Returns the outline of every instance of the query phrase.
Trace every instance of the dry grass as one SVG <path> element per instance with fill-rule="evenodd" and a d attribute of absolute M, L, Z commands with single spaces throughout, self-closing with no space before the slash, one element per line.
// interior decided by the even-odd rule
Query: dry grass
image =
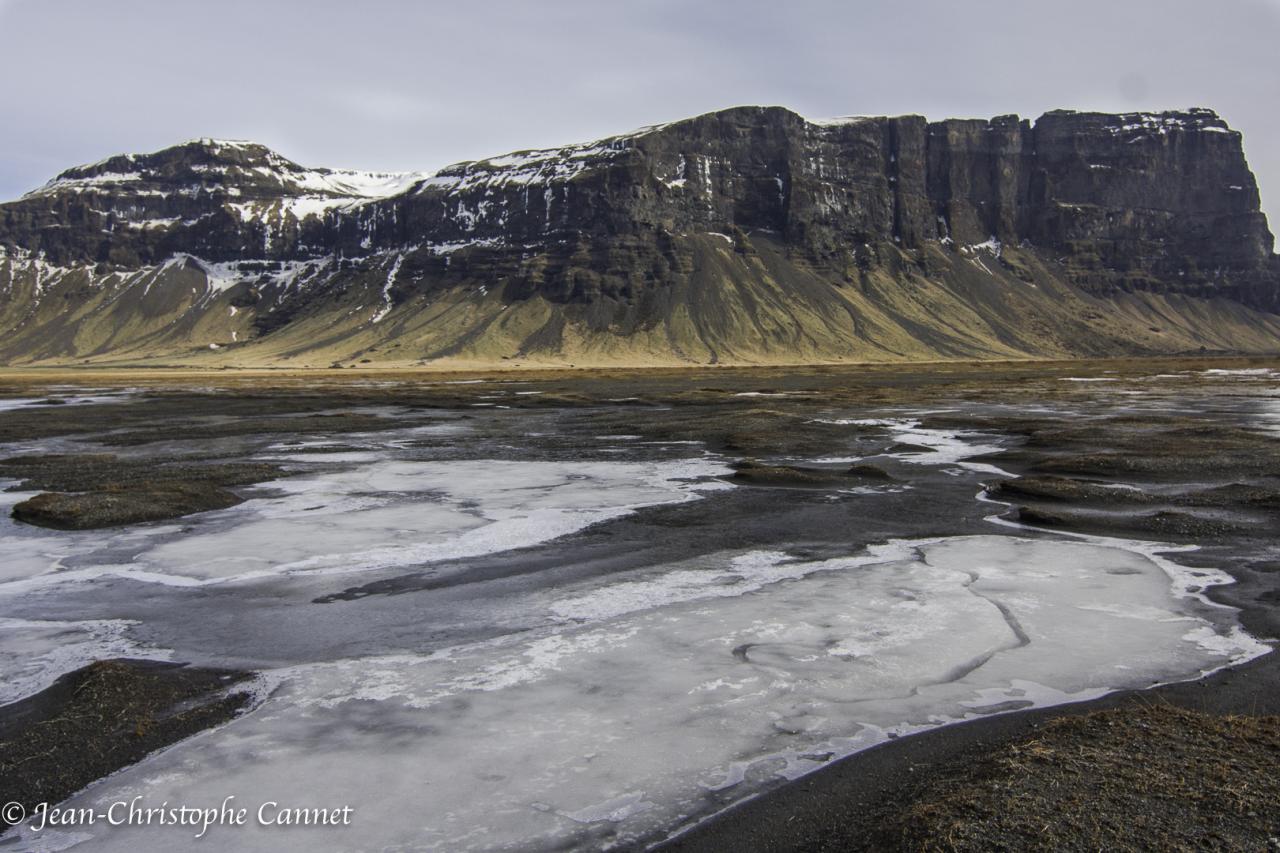
<path fill-rule="evenodd" d="M 37 803 L 58 803 L 84 786 L 163 747 L 231 718 L 247 704 L 247 693 L 227 693 L 227 688 L 245 678 L 245 673 L 116 661 L 100 661 L 68 675 L 40 694 L 4 707 L 0 719 L 0 802 L 20 802 L 30 814 Z"/>
<path fill-rule="evenodd" d="M 1213 716 L 1158 703 L 1061 719 L 1046 725 L 1033 737 L 1014 743 L 986 757 L 941 768 L 907 795 L 908 804 L 885 813 L 863 849 L 942 851 L 1280 850 L 1280 717 Z"/>

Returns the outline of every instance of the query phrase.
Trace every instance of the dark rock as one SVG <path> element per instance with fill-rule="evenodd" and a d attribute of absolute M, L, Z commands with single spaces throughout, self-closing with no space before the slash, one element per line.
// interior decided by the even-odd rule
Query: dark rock
<path fill-rule="evenodd" d="M 1255 180 L 1243 157 L 1241 137 L 1210 110 L 1116 115 L 1053 110 L 1033 123 L 1016 117 L 928 122 L 918 116 L 868 118 L 818 126 L 781 107 L 744 107 L 721 111 L 586 145 L 458 164 L 385 200 L 301 218 L 279 212 L 277 202 L 302 196 L 341 201 L 359 196 L 308 179 L 343 174 L 301 167 L 258 144 L 198 140 L 146 155 L 125 155 L 66 171 L 44 188 L 3 206 L 0 245 L 42 254 L 51 261 L 137 265 L 185 252 L 210 261 L 276 262 L 434 243 L 493 241 L 499 247 L 461 259 L 511 279 L 517 292 L 556 299 L 631 298 L 684 265 L 662 235 L 697 231 L 744 235 L 765 228 L 819 262 L 872 242 L 890 241 L 908 250 L 942 238 L 958 245 L 1031 243 L 1064 257 L 1074 279 L 1100 291 L 1150 286 L 1189 292 L 1211 291 L 1274 304 L 1275 265 Z M 436 277 L 452 264 L 418 253 L 400 273 L 405 280 Z M 631 273 L 617 263 L 625 256 L 649 261 Z M 261 213 L 240 215 L 245 204 Z"/>
<path fill-rule="evenodd" d="M 24 249 L 57 264 L 89 263 L 128 268 L 164 260 L 181 251 L 211 262 L 242 260 L 259 264 L 266 273 L 274 260 L 323 255 L 329 242 L 323 215 L 296 215 L 284 202 L 301 197 L 336 203 L 360 198 L 327 178 L 343 179 L 344 173 L 323 169 L 305 169 L 259 144 L 202 139 L 143 155 L 122 155 L 64 171 L 42 188 L 2 207 L 0 245 Z"/>

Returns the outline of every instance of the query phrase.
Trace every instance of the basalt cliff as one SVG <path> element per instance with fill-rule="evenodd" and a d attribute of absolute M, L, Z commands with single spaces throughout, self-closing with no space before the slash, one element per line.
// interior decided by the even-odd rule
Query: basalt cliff
<path fill-rule="evenodd" d="M 288 366 L 748 364 L 1280 351 L 1280 267 L 1239 134 L 1209 110 L 1114 115 L 1056 111 L 1031 122 L 1014 117 L 930 122 L 919 116 L 850 118 L 815 122 L 780 107 L 730 109 L 594 142 L 457 164 L 433 174 L 380 174 L 301 167 L 259 144 L 202 139 L 146 155 L 123 155 L 64 172 L 43 187 L 0 207 L 0 363 Z"/>

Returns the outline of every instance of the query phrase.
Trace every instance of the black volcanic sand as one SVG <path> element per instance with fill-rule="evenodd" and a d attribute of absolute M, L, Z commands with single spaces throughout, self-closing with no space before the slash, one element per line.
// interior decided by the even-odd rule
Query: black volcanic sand
<path fill-rule="evenodd" d="M 228 690 L 248 677 L 249 673 L 199 668 L 147 661 L 111 660 L 98 662 L 63 676 L 42 692 L 0 708 L 0 802 L 19 802 L 30 816 L 38 803 L 57 804 L 84 786 L 155 751 L 232 718 L 250 702 L 247 693 Z"/>
<path fill-rule="evenodd" d="M 836 556 L 885 539 L 997 532 L 983 517 L 999 513 L 1034 530 L 1142 538 L 1201 546 L 1176 558 L 1184 565 L 1225 570 L 1238 582 L 1208 590 L 1211 599 L 1240 608 L 1243 626 L 1258 637 L 1280 637 L 1280 561 L 1274 552 L 1280 516 L 1280 438 L 1257 427 L 1258 397 L 1204 369 L 1277 366 L 1275 361 L 1257 360 L 972 364 L 890 367 L 554 372 L 463 376 L 306 372 L 183 378 L 92 372 L 79 382 L 137 388 L 132 400 L 78 406 L 50 405 L 5 411 L 0 436 L 15 457 L 0 461 L 0 476 L 71 500 L 90 495 L 90 505 L 66 508 L 59 524 L 130 523 L 197 512 L 216 496 L 316 466 L 266 466 L 245 460 L 269 447 L 299 453 L 360 449 L 361 434 L 467 421 L 468 440 L 429 431 L 403 443 L 425 458 L 619 459 L 596 437 L 627 434 L 668 447 L 686 442 L 735 460 L 734 489 L 710 501 L 652 507 L 576 534 L 570 543 L 490 556 L 459 575 L 412 574 L 343 589 L 315 598 L 313 605 L 442 589 L 464 604 L 469 591 L 534 575 L 551 584 L 727 547 L 783 547 L 800 557 Z M 1092 703 L 992 716 L 903 738 L 837 762 L 792 784 L 779 784 L 666 843 L 673 850 L 1055 849 L 1171 847 L 1265 848 L 1264 823 L 1247 814 L 1274 802 L 1274 789 L 1241 790 L 1242 779 L 1275 758 L 1275 723 L 1218 716 L 1280 714 L 1280 665 L 1270 655 L 1199 681 L 1111 695 Z M 974 500 L 974 481 L 884 455 L 925 449 L 899 446 L 885 426 L 823 421 L 902 416 L 913 411 L 926 428 L 964 431 L 1007 448 L 983 460 L 1012 474 L 986 477 L 991 504 Z M 1153 773 L 1152 789 L 1197 807 L 1146 809 L 1167 818 L 1163 836 L 1143 840 L 1111 819 L 1140 807 L 1118 773 L 1131 754 Z M 99 720 L 74 735 L 104 759 L 84 772 L 102 775 L 146 754 L 109 749 L 119 732 Z M 40 398 L 68 376 L 33 372 L 0 375 L 0 392 Z M 91 501 L 133 489 L 147 496 L 116 516 Z M 1204 823 L 1202 804 L 1241 802 L 1244 812 Z M 1056 818 L 1092 810 L 1100 817 L 1074 837 Z M 16 768 L 2 777 L 23 790 L 38 782 L 37 770 Z M 308 641 L 343 649 L 360 640 L 337 631 Z M 1176 776 L 1193 758 L 1218 774 L 1198 785 L 1199 774 Z M 882 489 L 872 502 L 848 503 L 847 491 Z M 140 602 L 129 619 L 170 618 Z M 225 590 L 208 589 L 199 605 L 215 610 Z M 1054 834 L 1019 835 L 1043 816 Z M 1031 788 L 1022 782 L 1029 754 L 1038 756 Z M 1095 749 L 1087 763 L 1070 756 L 1075 747 Z M 226 642 L 225 636 L 192 634 L 191 642 Z M 11 725 L 15 705 L 0 710 L 0 725 Z M 1179 374 L 1152 385 L 1152 374 Z M 1071 376 L 1111 380 L 1068 383 Z"/>

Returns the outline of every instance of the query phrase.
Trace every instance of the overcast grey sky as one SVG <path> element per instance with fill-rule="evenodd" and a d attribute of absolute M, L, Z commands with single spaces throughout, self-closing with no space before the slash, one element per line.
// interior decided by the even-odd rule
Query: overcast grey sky
<path fill-rule="evenodd" d="M 921 113 L 932 118 L 1020 113 L 1031 118 L 1051 108 L 1126 110 L 1210 106 L 1241 132 L 1273 223 L 1280 220 L 1280 0 L 849 0 L 703 0 L 699 2 L 578 0 L 431 2 L 375 0 L 0 0 L 0 96 L 5 114 L 0 143 L 0 198 L 14 198 L 66 167 L 121 152 L 154 150 L 198 135 L 255 139 L 304 164 L 388 170 L 433 169 L 459 160 L 592 138 L 736 104 L 782 104 L 810 116 Z"/>

